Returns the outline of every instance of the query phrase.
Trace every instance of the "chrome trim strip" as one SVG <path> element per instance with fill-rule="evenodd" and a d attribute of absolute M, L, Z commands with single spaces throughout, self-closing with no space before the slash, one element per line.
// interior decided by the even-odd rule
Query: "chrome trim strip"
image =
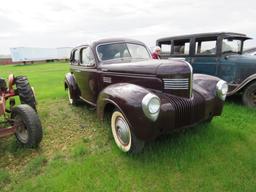
<path fill-rule="evenodd" d="M 189 89 L 189 78 L 172 79 L 167 78 L 163 78 L 164 85 L 164 89 L 169 90 L 171 89 L 176 90 L 185 90 Z"/>
<path fill-rule="evenodd" d="M 189 67 L 191 72 L 190 77 L 190 97 L 192 97 L 193 87 L 193 69 L 190 63 L 186 61 L 183 61 L 188 64 Z"/>

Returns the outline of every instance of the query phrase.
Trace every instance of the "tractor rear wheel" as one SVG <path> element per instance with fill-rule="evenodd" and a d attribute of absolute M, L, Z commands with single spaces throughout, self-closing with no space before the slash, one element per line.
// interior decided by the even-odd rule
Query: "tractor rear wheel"
<path fill-rule="evenodd" d="M 26 104 L 30 106 L 36 111 L 36 101 L 34 93 L 32 87 L 31 87 L 27 78 L 28 77 L 22 76 L 19 76 L 15 77 L 15 82 L 18 93 L 20 100 L 21 104 Z"/>

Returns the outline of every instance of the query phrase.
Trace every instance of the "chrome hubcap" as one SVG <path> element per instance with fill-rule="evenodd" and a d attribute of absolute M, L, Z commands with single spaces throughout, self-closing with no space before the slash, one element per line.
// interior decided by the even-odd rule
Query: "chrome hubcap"
<path fill-rule="evenodd" d="M 17 126 L 16 130 L 16 134 L 17 136 L 20 140 L 21 141 L 24 143 L 27 143 L 29 135 L 28 137 L 28 131 L 25 126 L 21 119 L 18 117 L 17 116 L 15 125 Z"/>
<path fill-rule="evenodd" d="M 125 121 L 122 119 L 124 118 L 118 117 L 116 121 L 116 130 L 117 136 L 120 142 L 124 145 L 128 145 L 130 140 L 129 127 Z"/>

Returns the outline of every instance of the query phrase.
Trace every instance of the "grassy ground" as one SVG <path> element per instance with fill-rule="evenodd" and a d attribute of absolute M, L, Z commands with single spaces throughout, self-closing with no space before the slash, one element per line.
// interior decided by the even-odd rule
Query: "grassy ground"
<path fill-rule="evenodd" d="M 95 111 L 88 106 L 74 107 L 68 105 L 63 87 L 64 74 L 68 71 L 68 65 L 63 63 L 54 63 L 23 66 L 0 66 L 1 76 L 6 77 L 9 72 L 13 72 L 17 75 L 27 75 L 31 83 L 35 87 L 39 104 L 38 109 L 44 129 L 44 137 L 39 149 L 35 150 L 20 148 L 13 137 L 0 140 L 0 191 L 49 191 L 173 191 L 189 192 L 194 191 L 256 191 L 256 122 L 255 118 L 256 110 L 250 109 L 228 102 L 225 106 L 223 115 L 214 119 L 211 124 L 203 124 L 183 132 L 159 138 L 157 141 L 148 144 L 142 154 L 134 156 L 124 154 L 118 150 L 114 143 L 108 122 L 99 122 L 96 118 Z"/>

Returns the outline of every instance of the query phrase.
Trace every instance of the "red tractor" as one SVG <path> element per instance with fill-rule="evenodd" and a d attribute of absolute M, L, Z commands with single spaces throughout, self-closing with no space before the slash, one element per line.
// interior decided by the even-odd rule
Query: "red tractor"
<path fill-rule="evenodd" d="M 34 93 L 33 89 L 30 85 L 27 78 L 24 76 L 19 76 L 15 77 L 11 74 L 8 79 L 8 83 L 2 78 L 0 78 L 0 120 L 1 118 L 0 125 L 0 138 L 15 134 L 18 142 L 22 145 L 28 147 L 37 147 L 42 139 L 42 128 L 41 123 L 36 111 L 36 102 Z M 15 96 L 18 96 L 20 100 L 20 104 L 16 106 L 15 103 Z M 9 99 L 9 105 L 6 103 Z"/>

